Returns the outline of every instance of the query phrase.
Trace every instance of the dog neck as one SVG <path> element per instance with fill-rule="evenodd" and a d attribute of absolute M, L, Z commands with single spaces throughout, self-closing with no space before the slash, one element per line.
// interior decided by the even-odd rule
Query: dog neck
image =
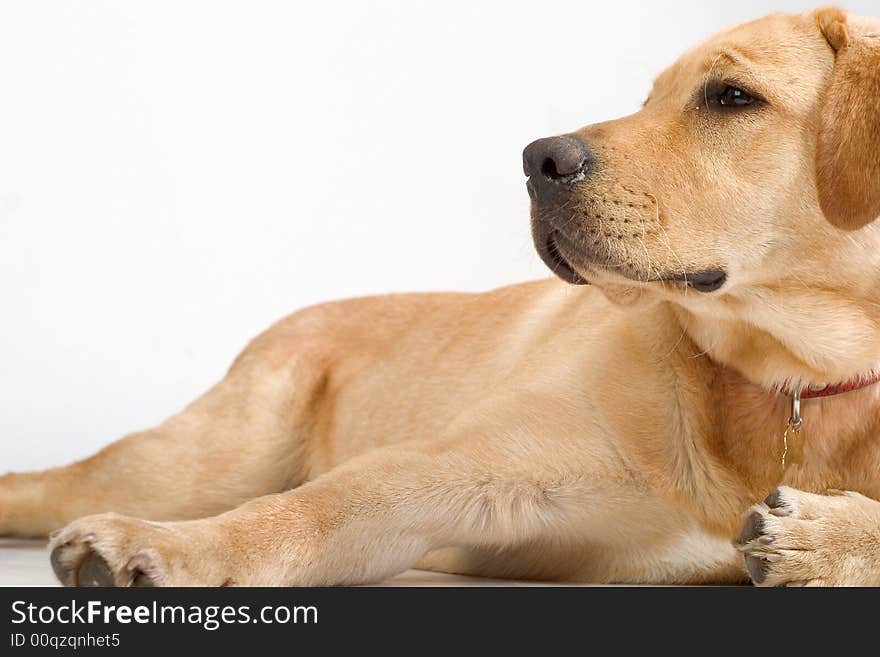
<path fill-rule="evenodd" d="M 876 476 L 880 447 L 877 438 L 880 427 L 880 384 L 858 388 L 845 393 L 804 400 L 800 410 L 803 420 L 802 448 L 803 462 L 787 469 L 781 463 L 785 451 L 784 434 L 792 414 L 791 398 L 747 379 L 738 371 L 714 363 L 714 376 L 708 385 L 716 424 L 720 430 L 712 437 L 718 457 L 747 478 L 756 490 L 768 490 L 779 483 L 811 490 L 822 490 L 831 488 L 868 490 L 867 494 L 880 495 L 880 481 Z"/>
<path fill-rule="evenodd" d="M 880 333 L 875 328 L 875 318 L 846 308 L 839 310 L 847 319 L 828 317 L 819 322 L 808 312 L 799 313 L 796 307 L 790 314 L 783 306 L 778 322 L 767 322 L 764 328 L 741 319 L 734 313 L 725 314 L 724 307 L 688 308 L 675 304 L 675 311 L 683 330 L 691 339 L 699 351 L 720 365 L 740 372 L 746 379 L 767 391 L 777 394 L 801 393 L 802 398 L 834 396 L 857 390 L 880 381 Z M 852 317 L 865 320 L 858 324 Z"/>

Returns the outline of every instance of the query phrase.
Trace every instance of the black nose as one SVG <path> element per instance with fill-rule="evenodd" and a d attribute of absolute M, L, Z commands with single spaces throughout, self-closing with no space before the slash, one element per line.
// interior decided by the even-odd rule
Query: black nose
<path fill-rule="evenodd" d="M 527 186 L 531 197 L 536 200 L 543 200 L 582 179 L 588 174 L 594 162 L 593 156 L 585 143 L 574 137 L 565 135 L 540 139 L 533 142 L 524 149 L 523 156 L 524 174 L 530 178 Z"/>

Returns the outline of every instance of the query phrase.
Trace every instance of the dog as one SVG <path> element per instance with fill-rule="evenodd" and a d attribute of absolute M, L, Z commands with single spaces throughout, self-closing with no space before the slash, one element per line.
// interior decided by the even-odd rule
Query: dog
<path fill-rule="evenodd" d="M 277 323 L 251 342 L 216 386 L 161 425 L 123 438 L 84 461 L 38 473 L 9 473 L 0 478 L 0 534 L 50 537 L 51 565 L 63 585 L 169 586 L 344 585 L 377 582 L 412 567 L 493 577 L 608 583 L 749 583 L 764 585 L 880 585 L 880 335 L 880 165 L 880 20 L 824 8 L 800 15 L 775 14 L 728 30 L 693 48 L 657 78 L 640 112 L 535 142 L 523 151 L 537 253 L 558 277 L 477 294 L 410 294 L 355 299 L 307 308 Z"/>

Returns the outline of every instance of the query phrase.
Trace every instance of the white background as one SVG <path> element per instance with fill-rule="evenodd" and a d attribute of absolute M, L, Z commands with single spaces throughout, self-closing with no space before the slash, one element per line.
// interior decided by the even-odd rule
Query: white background
<path fill-rule="evenodd" d="M 285 313 L 320 300 L 388 291 L 443 289 L 481 290 L 547 274 L 531 247 L 520 153 L 527 141 L 638 110 L 653 77 L 687 47 L 725 26 L 775 10 L 802 11 L 813 3 L 784 1 L 656 3 L 643 1 L 507 2 L 289 2 L 0 0 L 0 471 L 56 465 L 88 454 L 121 434 L 159 422 L 216 381 L 248 339 Z M 876 0 L 846 3 L 852 10 L 877 13 Z"/>

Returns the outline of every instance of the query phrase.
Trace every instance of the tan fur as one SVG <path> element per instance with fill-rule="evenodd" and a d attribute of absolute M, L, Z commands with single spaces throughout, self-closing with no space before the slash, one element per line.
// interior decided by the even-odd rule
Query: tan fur
<path fill-rule="evenodd" d="M 642 111 L 577 132 L 595 150 L 599 164 L 567 208 L 575 241 L 563 253 L 592 286 L 574 287 L 552 279 L 479 294 L 397 295 L 333 303 L 297 312 L 251 342 L 216 388 L 158 427 L 127 437 L 80 463 L 46 472 L 0 476 L 0 534 L 41 535 L 63 526 L 52 540 L 62 567 L 74 570 L 93 551 L 107 561 L 116 584 L 127 585 L 140 573 L 166 585 L 305 585 L 373 582 L 414 566 L 487 575 L 603 582 L 715 583 L 748 581 L 742 557 L 731 543 L 748 508 L 781 483 L 793 515 L 782 521 L 765 504 L 752 508 L 776 535 L 776 549 L 741 540 L 740 549 L 773 565 L 766 583 L 880 584 L 880 502 L 880 414 L 880 385 L 805 403 L 805 461 L 781 471 L 782 433 L 790 408 L 781 388 L 841 382 L 880 366 L 880 242 L 877 145 L 877 38 L 880 22 L 828 9 L 797 16 L 776 14 L 729 30 L 692 49 L 658 78 Z M 719 117 L 700 102 L 700 87 L 715 77 L 749 83 L 769 104 L 746 114 Z M 722 264 L 729 280 L 720 291 L 705 295 L 676 283 L 647 280 L 662 272 L 692 272 Z M 601 243 L 607 256 L 601 264 L 582 255 L 590 241 Z M 857 490 L 861 495 L 816 496 L 829 488 Z"/>

